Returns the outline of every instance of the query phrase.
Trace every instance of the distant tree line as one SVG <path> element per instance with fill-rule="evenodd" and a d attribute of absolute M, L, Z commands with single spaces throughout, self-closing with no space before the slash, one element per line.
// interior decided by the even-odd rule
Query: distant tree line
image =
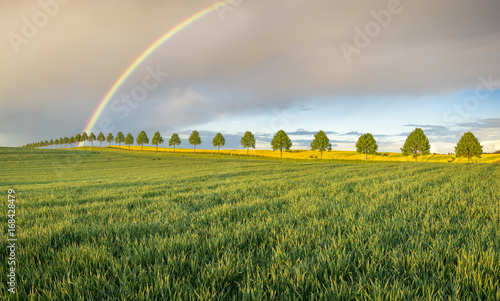
<path fill-rule="evenodd" d="M 22 147 L 34 148 L 38 148 L 63 145 L 73 147 L 73 143 L 83 142 L 84 147 L 87 140 L 93 148 L 93 142 L 98 140 L 100 148 L 105 140 L 109 145 L 115 142 L 121 148 L 122 143 L 128 146 L 128 150 L 134 143 L 134 137 L 130 132 L 125 136 L 120 130 L 115 138 L 111 132 L 105 137 L 101 131 L 96 137 L 93 132 L 89 135 L 85 132 L 69 137 L 64 137 L 27 144 Z M 417 163 L 419 156 L 430 154 L 430 144 L 428 139 L 421 128 L 417 128 L 409 134 L 401 150 L 402 154 L 406 156 L 412 155 Z M 465 132 L 455 147 L 455 153 L 457 157 L 467 157 L 469 162 L 471 158 L 475 157 L 480 158 L 483 153 L 483 147 L 475 136 L 470 132 Z M 365 155 L 365 160 L 367 160 L 369 155 L 376 155 L 379 146 L 371 133 L 366 133 L 360 136 L 356 144 L 356 148 L 357 152 Z M 279 130 L 274 136 L 270 144 L 273 151 L 279 150 L 281 159 L 283 150 L 288 151 L 292 148 L 292 142 L 284 130 Z M 320 130 L 314 135 L 314 139 L 311 143 L 311 150 L 319 150 L 321 159 L 324 151 L 332 151 L 332 145 L 324 131 Z M 247 155 L 250 148 L 256 148 L 256 140 L 254 135 L 250 131 L 246 131 L 240 140 L 240 144 L 247 149 Z M 196 146 L 202 143 L 200 135 L 198 131 L 192 131 L 188 141 L 193 147 L 193 151 L 196 152 Z M 220 148 L 225 145 L 225 138 L 219 131 L 212 141 L 212 145 L 218 149 L 218 153 L 220 153 Z M 145 131 L 141 131 L 138 135 L 135 141 L 141 148 L 150 141 Z M 152 138 L 151 143 L 156 146 L 156 151 L 158 151 L 158 146 L 165 142 L 159 131 L 157 131 Z M 178 134 L 173 133 L 167 144 L 174 147 L 174 153 L 176 147 L 182 142 Z"/>

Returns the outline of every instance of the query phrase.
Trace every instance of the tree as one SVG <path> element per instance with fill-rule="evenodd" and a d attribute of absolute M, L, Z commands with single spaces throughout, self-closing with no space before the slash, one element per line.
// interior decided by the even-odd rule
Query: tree
<path fill-rule="evenodd" d="M 109 146 L 110 143 L 111 144 L 114 138 L 113 134 L 110 132 L 107 137 L 106 140 Z"/>
<path fill-rule="evenodd" d="M 102 143 L 104 140 L 105 142 L 105 138 L 103 133 L 101 131 L 97 137 L 97 142 L 98 140 L 100 144 L 100 148 Z"/>
<path fill-rule="evenodd" d="M 73 144 L 75 140 L 73 139 L 75 139 L 72 135 L 69 139 L 70 147 L 72 147 L 72 143 Z"/>
<path fill-rule="evenodd" d="M 69 141 L 69 138 L 67 137 L 65 137 L 64 136 L 63 141 L 66 145 L 66 148 Z"/>
<path fill-rule="evenodd" d="M 190 144 L 194 145 L 194 153 L 196 150 L 196 145 L 198 145 L 202 143 L 201 137 L 199 135 L 198 131 L 192 131 L 192 133 L 189 138 L 189 140 Z"/>
<path fill-rule="evenodd" d="M 377 149 L 378 151 L 378 146 L 375 139 L 374 138 L 371 133 L 366 133 L 359 137 L 359 138 L 356 144 L 357 152 L 360 153 L 364 153 L 365 155 L 365 162 L 367 159 L 367 155 L 370 154 L 376 154 Z"/>
<path fill-rule="evenodd" d="M 250 147 L 255 148 L 255 138 L 253 134 L 249 131 L 246 131 L 240 141 L 240 144 L 247 149 L 247 156 Z"/>
<path fill-rule="evenodd" d="M 91 132 L 88 138 L 88 141 L 92 142 L 91 143 L 91 147 L 93 147 L 93 141 L 97 140 L 96 139 L 96 137 L 93 132 Z"/>
<path fill-rule="evenodd" d="M 332 146 L 327 136 L 324 131 L 320 130 L 317 134 L 314 135 L 314 139 L 311 143 L 311 149 L 314 150 L 319 150 L 320 152 L 320 157 L 322 160 L 322 152 L 326 150 L 331 150 Z"/>
<path fill-rule="evenodd" d="M 455 148 L 455 152 L 457 157 L 467 157 L 470 164 L 470 158 L 473 157 L 481 158 L 483 151 L 483 147 L 475 136 L 470 132 L 465 132 L 457 144 Z"/>
<path fill-rule="evenodd" d="M 174 133 L 171 137 L 169 141 L 169 146 L 174 146 L 174 153 L 175 151 L 175 147 L 176 145 L 180 145 L 181 144 L 181 140 L 177 133 Z"/>
<path fill-rule="evenodd" d="M 77 148 L 78 146 L 78 142 L 80 142 L 81 136 L 81 134 L 77 134 L 76 136 L 75 134 L 75 140 Z"/>
<path fill-rule="evenodd" d="M 290 150 L 292 143 L 288 136 L 284 130 L 279 130 L 274 136 L 271 142 L 271 144 L 273 151 L 276 150 L 280 150 L 280 156 L 282 159 L 282 151 L 285 150 Z"/>
<path fill-rule="evenodd" d="M 115 142 L 119 144 L 119 148 L 121 148 L 121 143 L 123 143 L 125 139 L 124 135 L 121 131 L 117 133 L 117 137 L 115 138 Z"/>
<path fill-rule="evenodd" d="M 49 142 L 50 147 L 51 146 L 54 145 L 54 142 L 52 138 Z"/>
<path fill-rule="evenodd" d="M 49 141 L 47 140 L 44 141 L 44 145 L 45 147 L 49 146 Z"/>
<path fill-rule="evenodd" d="M 83 132 L 80 138 L 80 142 L 83 142 L 84 144 L 85 147 L 85 141 L 89 140 L 88 139 L 88 136 L 86 132 Z"/>
<path fill-rule="evenodd" d="M 59 144 L 59 140 L 57 139 L 55 139 L 54 142 L 56 149 Z"/>
<path fill-rule="evenodd" d="M 421 128 L 416 128 L 407 138 L 405 142 L 403 147 L 401 148 L 402 154 L 406 156 L 411 155 L 415 158 L 416 163 L 419 155 L 426 155 L 430 153 L 430 146 L 429 141 Z"/>
<path fill-rule="evenodd" d="M 154 135 L 154 137 L 152 139 L 152 144 L 156 145 L 156 151 L 158 151 L 158 146 L 159 144 L 163 144 L 164 142 L 164 140 L 159 131 L 157 131 Z"/>
<path fill-rule="evenodd" d="M 132 133 L 128 133 L 126 137 L 125 138 L 124 143 L 129 146 L 129 150 L 130 150 L 130 146 L 134 143 L 134 137 L 130 134 Z"/>
<path fill-rule="evenodd" d="M 214 147 L 217 146 L 218 148 L 218 152 L 220 155 L 220 147 L 225 145 L 225 139 L 220 132 L 218 133 L 217 133 L 212 142 Z"/>
<path fill-rule="evenodd" d="M 138 145 L 141 145 L 141 150 L 143 150 L 143 144 L 145 143 L 149 143 L 149 139 L 145 131 L 141 131 L 136 140 Z"/>
<path fill-rule="evenodd" d="M 64 140 L 61 136 L 61 138 L 59 138 L 59 145 L 61 145 L 61 147 L 63 143 L 64 145 Z"/>

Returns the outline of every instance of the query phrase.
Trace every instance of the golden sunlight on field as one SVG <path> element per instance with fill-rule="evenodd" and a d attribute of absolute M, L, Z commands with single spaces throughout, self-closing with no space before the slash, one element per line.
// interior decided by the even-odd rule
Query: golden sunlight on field
<path fill-rule="evenodd" d="M 325 151 L 323 154 L 323 159 L 344 160 L 364 160 L 364 154 L 360 154 L 354 151 Z M 377 155 L 368 155 L 368 161 L 387 161 L 410 162 L 415 160 L 410 156 L 404 156 L 399 153 L 382 152 Z M 417 157 L 419 162 L 461 163 L 467 163 L 467 158 L 458 158 L 453 155 L 434 155 L 421 156 Z M 283 158 L 294 159 L 320 159 L 320 152 L 309 150 L 292 150 L 283 152 Z M 249 149 L 248 156 L 262 157 L 279 158 L 281 152 L 269 150 L 255 150 Z M 484 154 L 478 159 L 471 159 L 471 162 L 484 163 L 500 163 L 500 154 Z M 247 154 L 247 150 L 243 149 L 233 150 L 220 150 L 220 154 L 242 156 Z M 193 153 L 193 148 L 176 148 L 175 152 L 180 153 Z M 202 154 L 217 154 L 217 150 L 201 150 L 197 149 L 195 153 Z M 159 152 L 174 152 L 174 148 L 157 147 Z M 144 146 L 142 151 L 156 151 L 156 147 Z M 130 150 L 140 151 L 142 146 L 131 146 Z M 121 146 L 121 149 L 129 149 L 129 146 Z M 114 145 L 107 147 L 112 148 L 120 148 Z"/>

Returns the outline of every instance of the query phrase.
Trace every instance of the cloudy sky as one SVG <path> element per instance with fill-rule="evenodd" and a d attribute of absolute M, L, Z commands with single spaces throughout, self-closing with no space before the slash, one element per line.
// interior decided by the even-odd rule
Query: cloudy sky
<path fill-rule="evenodd" d="M 104 110 L 92 131 L 137 133 L 144 129 L 151 136 L 158 130 L 167 138 L 176 131 L 185 139 L 193 129 L 201 132 L 203 141 L 201 148 L 212 149 L 211 140 L 219 130 L 226 138 L 226 148 L 238 148 L 241 135 L 248 129 L 256 135 L 259 148 L 267 149 L 273 133 L 282 128 L 288 132 L 296 148 L 308 148 L 314 133 L 321 129 L 327 133 L 335 149 L 354 150 L 356 139 L 363 133 L 372 132 L 379 143 L 379 151 L 399 151 L 407 135 L 416 127 L 421 127 L 430 139 L 432 152 L 449 153 L 465 131 L 473 131 L 488 152 L 500 149 L 500 2 L 496 0 L 397 1 L 265 0 L 237 0 L 216 9 L 185 28 L 154 51 L 124 82 Z M 18 1 L 0 0 L 0 34 L 4 36 L 0 48 L 0 146 L 16 146 L 47 139 L 69 136 L 82 132 L 100 102 L 119 77 L 140 54 L 165 33 L 217 0 L 150 1 L 111 0 L 107 1 L 64 1 L 60 0 Z M 146 95 L 137 96 L 138 91 L 146 91 Z M 181 146 L 189 147 L 186 140 Z"/>

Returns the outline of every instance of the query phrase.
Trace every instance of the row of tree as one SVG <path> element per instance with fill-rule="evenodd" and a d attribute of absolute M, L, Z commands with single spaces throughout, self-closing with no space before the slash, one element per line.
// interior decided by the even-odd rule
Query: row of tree
<path fill-rule="evenodd" d="M 125 136 L 122 132 L 118 132 L 115 138 L 110 132 L 105 139 L 103 132 L 99 133 L 97 137 L 92 132 L 88 136 L 86 132 L 68 138 L 66 137 L 57 139 L 53 139 L 25 145 L 24 147 L 29 147 L 36 148 L 41 147 L 56 146 L 64 144 L 73 146 L 73 143 L 83 142 L 84 146 L 86 141 L 90 142 L 92 147 L 95 140 L 99 141 L 101 147 L 102 142 L 107 141 L 108 145 L 114 141 L 121 147 L 122 142 L 129 147 L 134 144 L 134 138 L 130 132 Z M 426 155 L 430 153 L 430 144 L 428 139 L 421 128 L 416 128 L 407 138 L 401 150 L 404 156 L 412 155 L 417 160 L 419 155 Z M 481 146 L 477 138 L 470 132 L 466 132 L 462 137 L 455 148 L 456 157 L 467 157 L 469 162 L 472 157 L 480 158 L 483 146 Z M 369 154 L 376 154 L 378 149 L 378 145 L 372 134 L 368 133 L 361 135 L 356 144 L 357 152 L 365 154 L 365 161 Z M 292 142 L 284 130 L 279 130 L 274 136 L 271 142 L 271 149 L 280 151 L 281 158 L 283 150 L 290 150 L 292 146 Z M 332 148 L 330 141 L 324 131 L 321 130 L 313 136 L 315 137 L 311 143 L 311 150 L 319 150 L 321 158 L 324 151 L 330 151 Z M 256 141 L 254 136 L 249 130 L 241 137 L 240 144 L 247 149 L 247 155 L 250 148 L 255 148 Z M 196 146 L 202 143 L 200 135 L 198 131 L 193 131 L 188 139 L 190 144 L 194 146 L 194 152 L 196 152 Z M 220 154 L 220 147 L 225 146 L 225 138 L 221 133 L 217 133 L 212 142 L 213 146 L 218 148 Z M 142 151 L 144 144 L 149 144 L 149 139 L 145 131 L 141 131 L 137 137 L 136 143 L 141 146 Z M 152 138 L 151 143 L 156 146 L 156 151 L 158 151 L 158 146 L 165 142 L 159 131 L 157 131 Z M 178 134 L 174 132 L 169 141 L 169 146 L 173 146 L 175 151 L 175 147 L 182 142 Z"/>

